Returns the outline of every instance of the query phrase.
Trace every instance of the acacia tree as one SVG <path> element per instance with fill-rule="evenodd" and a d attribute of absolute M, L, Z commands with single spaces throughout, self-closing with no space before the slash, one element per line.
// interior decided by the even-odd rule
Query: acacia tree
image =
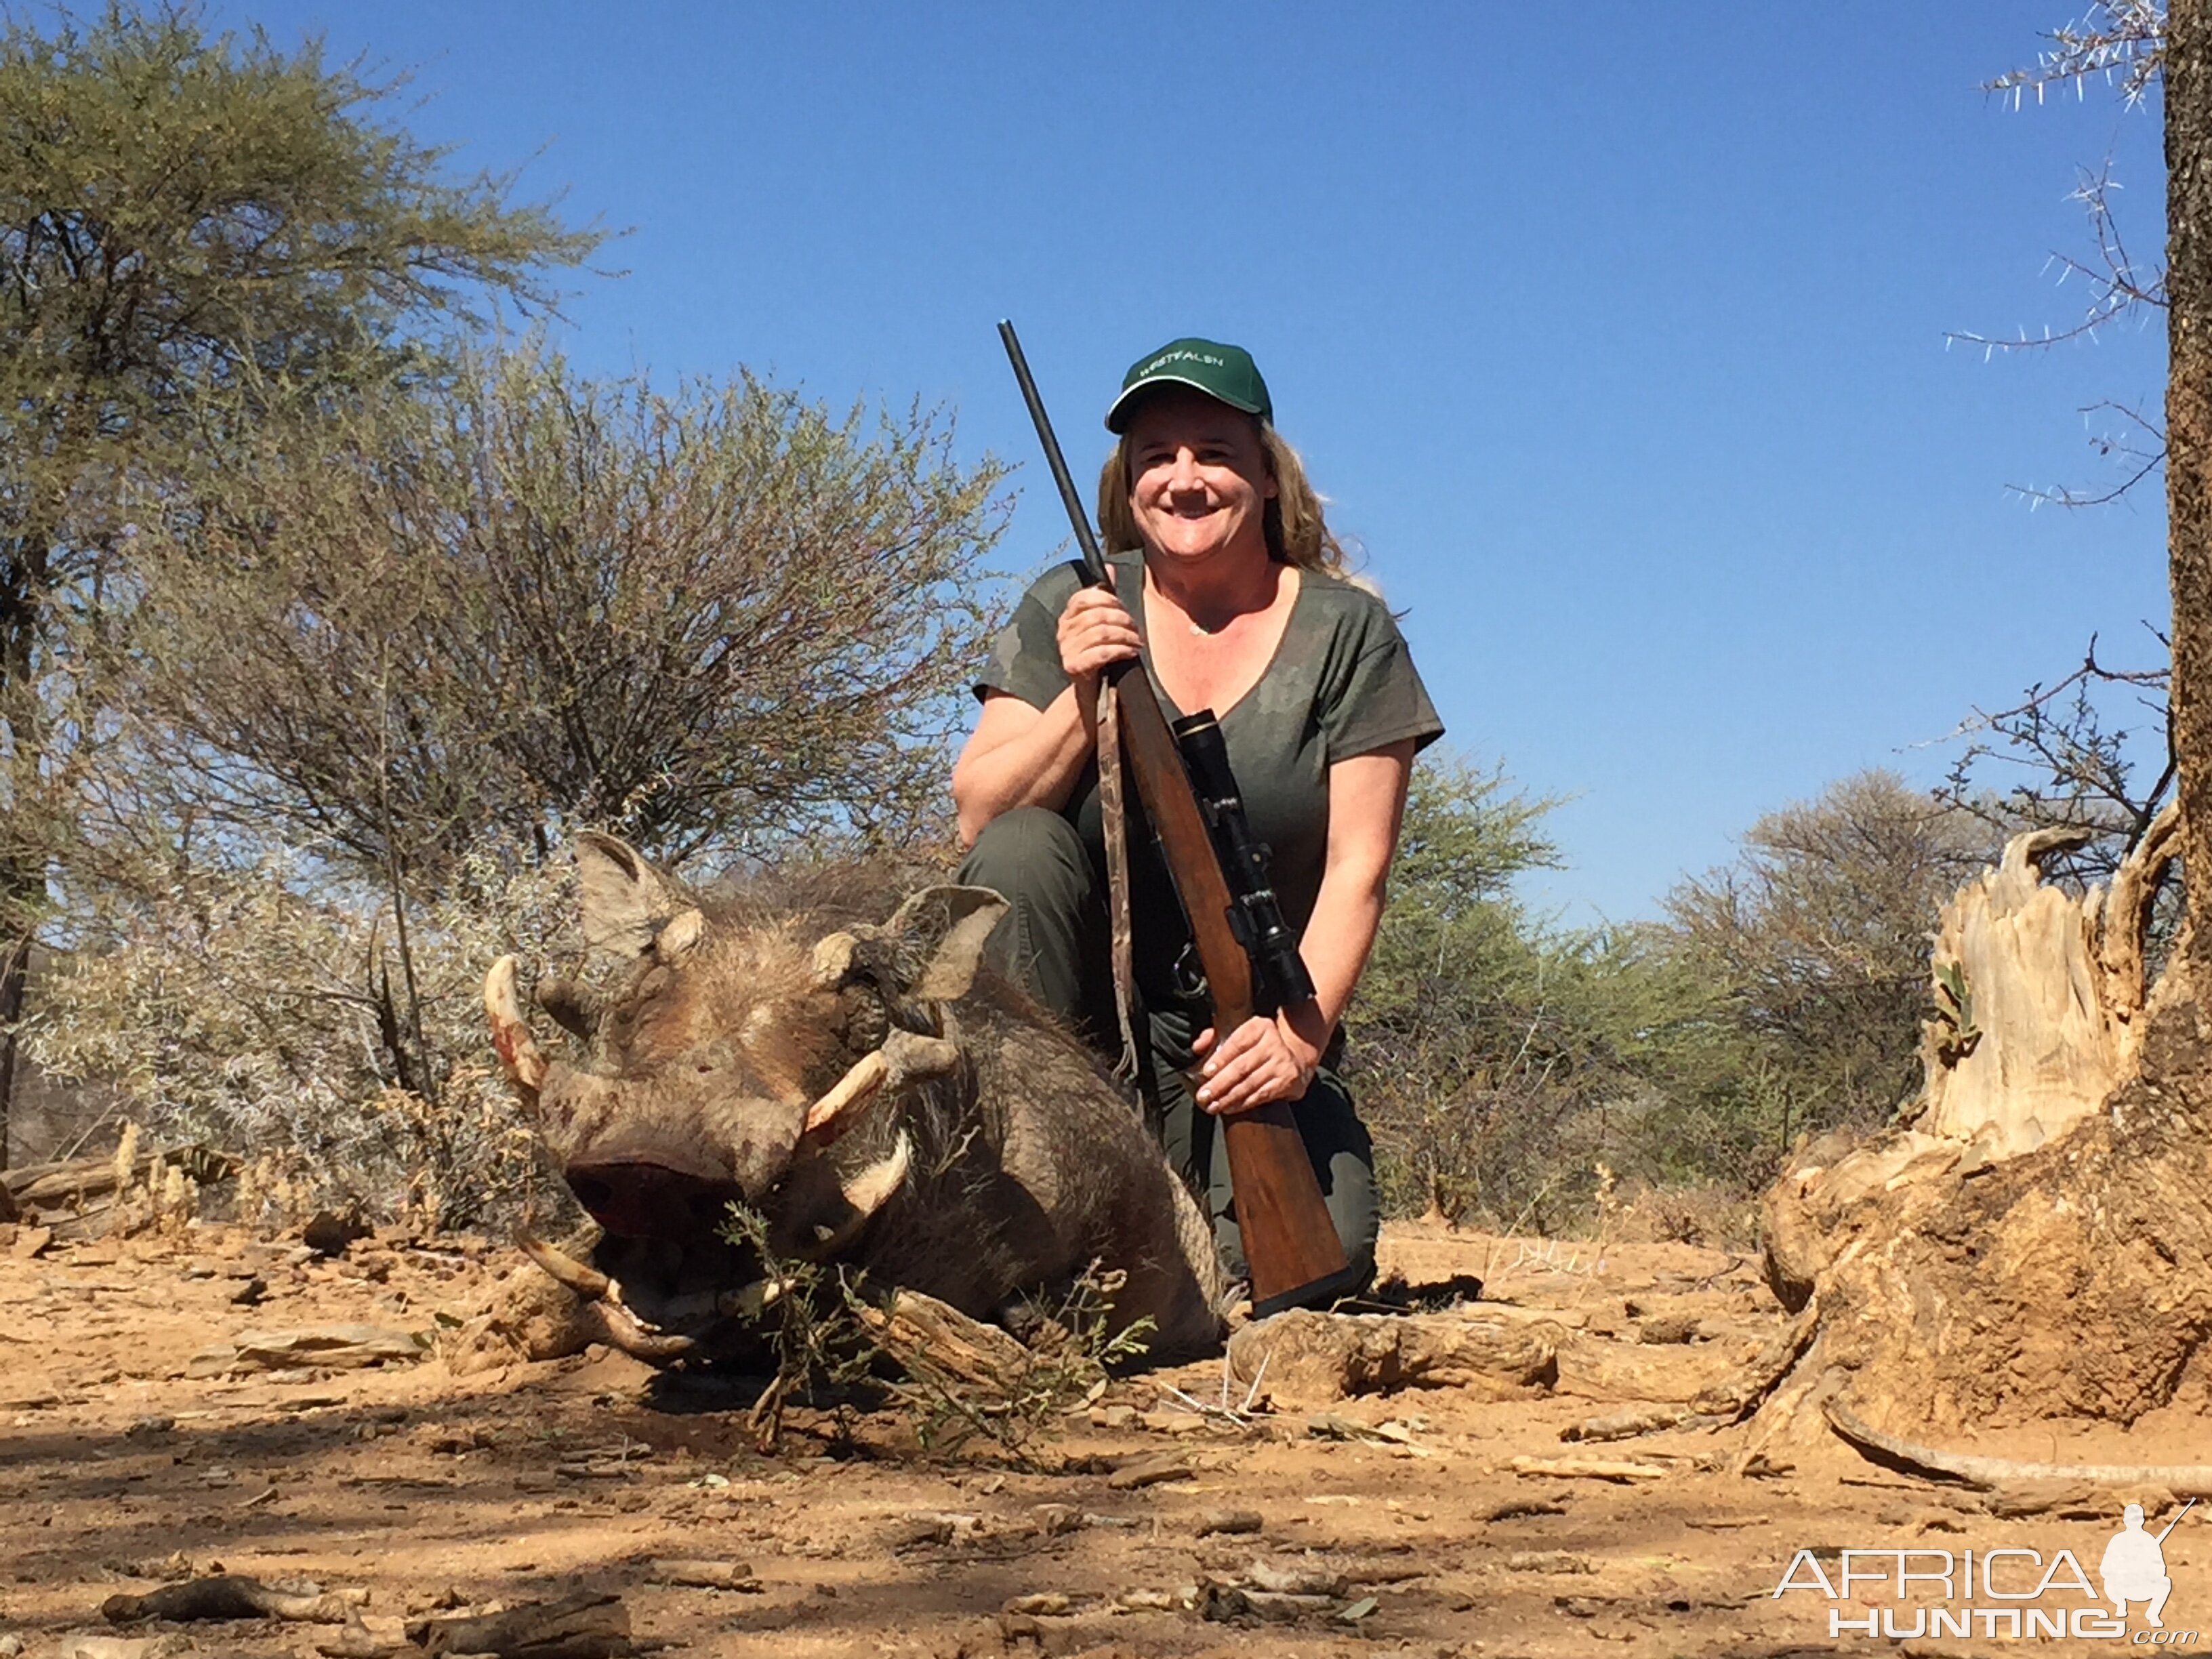
<path fill-rule="evenodd" d="M 1393 1208 L 1458 1216 L 1484 1212 L 1509 1219 L 1552 1175 L 1565 1090 L 1552 1086 L 1560 1067 L 1559 1010 L 1541 995 L 1546 954 L 1530 919 L 1510 890 L 1517 875 L 1560 861 L 1540 820 L 1555 803 L 1516 792 L 1501 771 L 1480 769 L 1455 757 L 1431 756 L 1413 775 L 1391 876 L 1391 899 L 1349 1018 L 1347 1063 L 1376 1135 L 1385 1188 Z"/>
<path fill-rule="evenodd" d="M 1541 820 L 1555 802 L 1516 792 L 1502 774 L 1442 757 L 1416 770 L 1391 877 L 1391 901 L 1348 1020 L 1347 1066 L 1375 1133 L 1387 1200 L 1397 1210 L 1547 1229 L 1577 1219 L 1613 1174 L 1649 1182 L 1723 1182 L 1747 1193 L 1749 1142 L 1764 1172 L 1776 1154 L 1729 1094 L 1745 1058 L 1718 999 L 1658 929 L 1570 929 L 1528 908 L 1511 890 L 1520 874 L 1558 862 Z"/>
<path fill-rule="evenodd" d="M 184 6 L 147 11 L 113 0 L 93 20 L 62 16 L 45 32 L 19 15 L 0 27 L 0 1163 L 30 942 L 54 867 L 73 842 L 76 749 L 100 724 L 66 639 L 78 624 L 128 608 L 142 557 L 116 507 L 236 441 L 270 410 L 270 388 L 311 405 L 432 368 L 416 342 L 503 297 L 532 307 L 552 301 L 548 272 L 586 258 L 599 235 L 562 228 L 548 207 L 516 203 L 511 177 L 447 178 L 447 156 L 382 118 L 394 86 L 326 63 L 316 42 L 288 54 L 260 35 L 210 34 Z"/>
<path fill-rule="evenodd" d="M 1805 1360 L 1754 1382 L 1778 1388 L 1761 1413 L 1765 1431 L 1780 1434 L 1807 1418 L 1793 1407 L 1820 1394 L 1829 1421 L 1861 1443 L 1940 1467 L 1940 1455 L 1911 1437 L 2063 1414 L 2130 1422 L 2173 1399 L 2208 1363 L 2212 1337 L 2212 932 L 2193 917 L 2147 997 L 2142 934 L 2163 868 L 2178 854 L 2187 877 L 2212 869 L 2212 3 L 2130 0 L 2057 41 L 2046 74 L 2114 69 L 2162 109 L 2167 182 L 2168 380 L 2166 410 L 2175 805 L 2154 822 L 2106 889 L 2076 896 L 2039 880 L 2039 866 L 2082 832 L 2049 829 L 2014 838 L 1999 867 L 1957 896 L 1942 920 L 1922 1110 L 1909 1125 L 1838 1157 L 1826 1147 L 1787 1174 L 1767 1203 L 1769 1280 L 1800 1316 Z"/>
<path fill-rule="evenodd" d="M 2171 645 L 2163 626 L 2145 623 L 2150 642 L 2116 658 L 2094 633 L 2077 666 L 2030 687 L 2009 707 L 1973 712 L 1956 733 L 1966 740 L 1938 795 L 2000 829 L 2047 828 L 2088 831 L 2080 845 L 2054 853 L 2053 872 L 2072 881 L 2107 880 L 2142 842 L 2172 796 L 2177 772 L 2168 690 Z M 2105 327 L 2169 309 L 2165 262 L 2138 258 L 2116 208 L 2111 161 L 2081 172 L 2072 198 L 2086 211 L 2092 247 L 2078 252 L 2053 252 L 2051 265 L 2086 299 L 2074 321 L 2037 336 L 1953 332 L 1948 340 L 1980 348 L 1984 355 L 2039 352 L 2096 337 Z M 2081 93 L 2093 77 L 2114 88 L 2130 107 L 2148 103 L 2158 91 L 2165 41 L 2165 0 L 2095 0 L 2083 18 L 2053 32 L 2036 64 L 1996 76 L 1987 88 L 2017 108 L 2032 96 L 2039 105 L 2053 88 Z M 2013 487 L 2031 503 L 2079 509 L 2108 506 L 2155 481 L 2166 459 L 2166 431 L 2160 415 L 2136 404 L 2106 400 L 2081 411 L 2100 422 L 2089 441 L 2112 471 L 2090 486 Z"/>
<path fill-rule="evenodd" d="M 997 620 L 983 562 L 1005 518 L 999 464 L 957 460 L 950 422 L 932 412 L 844 416 L 748 377 L 662 395 L 640 382 L 581 381 L 558 358 L 529 350 L 460 362 L 426 394 L 362 398 L 309 418 L 272 417 L 179 489 L 143 502 L 137 599 L 100 663 L 118 696 L 105 762 L 78 790 L 85 863 L 107 877 L 72 914 L 88 945 L 55 988 L 57 1015 L 34 1033 L 42 1065 L 124 1083 L 143 1117 L 172 1134 L 216 1135 L 299 1157 L 349 1195 L 384 1203 L 403 1189 L 436 1194 L 448 1218 L 511 1184 L 494 1135 L 446 1133 L 485 1119 L 477 990 L 483 968 L 567 867 L 548 854 L 578 824 L 613 827 L 665 862 L 820 856 L 836 847 L 927 854 L 943 829 L 943 760 L 972 668 Z M 177 1016 L 203 1000 L 230 1008 L 224 1018 Z"/>
<path fill-rule="evenodd" d="M 1837 781 L 1815 798 L 1763 816 L 1741 837 L 1741 853 L 1734 863 L 1680 883 L 1665 902 L 1673 934 L 1690 969 L 1721 991 L 1729 1017 L 1778 1099 L 1783 1145 L 1794 1131 L 1876 1127 L 1911 1093 L 1919 1069 L 1920 1023 L 1928 1005 L 1930 917 L 1962 880 L 1996 855 L 1998 836 L 1976 816 L 1907 786 L 1893 774 L 1873 770 Z"/>
<path fill-rule="evenodd" d="M 527 847 L 580 822 L 614 828 L 664 861 L 757 855 L 841 836 L 857 844 L 903 846 L 940 823 L 944 746 L 962 720 L 968 676 L 995 623 L 984 562 L 1004 521 L 1003 467 L 956 459 L 951 422 L 921 409 L 874 421 L 830 410 L 749 377 L 663 395 L 640 381 L 585 382 L 557 358 L 526 350 L 465 365 L 433 398 L 389 399 L 337 419 L 270 425 L 238 460 L 148 527 L 173 550 L 151 563 L 134 621 L 131 702 L 166 814 L 220 828 L 235 842 L 275 836 L 435 890 L 488 835 Z"/>

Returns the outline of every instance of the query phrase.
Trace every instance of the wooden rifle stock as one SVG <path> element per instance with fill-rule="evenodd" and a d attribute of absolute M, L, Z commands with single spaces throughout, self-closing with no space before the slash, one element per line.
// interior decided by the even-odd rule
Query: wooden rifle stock
<path fill-rule="evenodd" d="M 1102 678 L 1102 695 L 1117 697 L 1123 750 L 1191 928 L 1210 996 L 1216 1047 L 1255 1015 L 1252 963 L 1230 922 L 1233 899 L 1176 742 L 1141 662 L 1126 661 L 1109 665 Z M 1218 1120 L 1227 1155 L 1255 1316 L 1358 1290 L 1289 1103 L 1275 1103 Z M 1011 323 L 1001 320 L 999 330 L 1094 585 L 1107 583 L 1103 559 Z"/>
<path fill-rule="evenodd" d="M 1104 692 L 1119 699 L 1124 753 L 1189 921 L 1210 995 L 1216 1047 L 1255 1014 L 1251 962 L 1228 921 L 1232 900 L 1171 731 L 1141 662 L 1122 662 L 1106 671 Z M 1217 1120 L 1226 1151 L 1255 1316 L 1350 1291 L 1348 1263 L 1290 1105 L 1280 1101 Z"/>

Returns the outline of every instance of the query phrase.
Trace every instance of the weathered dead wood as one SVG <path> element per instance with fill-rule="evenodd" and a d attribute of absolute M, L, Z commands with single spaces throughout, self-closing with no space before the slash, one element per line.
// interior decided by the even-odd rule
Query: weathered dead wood
<path fill-rule="evenodd" d="M 96 1635 L 66 1635 L 54 1652 L 57 1659 L 185 1659 L 197 1650 L 190 1638 L 180 1632 L 173 1632 L 157 1636 L 135 1638 Z"/>
<path fill-rule="evenodd" d="M 0 1181 L 20 1212 L 78 1208 L 94 1200 L 112 1198 L 118 1188 L 116 1159 L 110 1155 L 29 1165 L 0 1173 Z M 235 1175 L 239 1160 L 214 1148 L 199 1144 L 142 1154 L 131 1167 L 131 1181 L 143 1182 L 156 1163 L 179 1169 L 203 1187 Z"/>
<path fill-rule="evenodd" d="M 744 1593 L 758 1593 L 763 1589 L 749 1564 L 740 1561 L 707 1559 L 654 1559 L 649 1563 L 647 1576 L 648 1583 L 670 1586 L 723 1589 Z"/>
<path fill-rule="evenodd" d="M 1998 1518 L 2024 1518 L 2054 1513 L 2063 1518 L 2094 1518 L 2109 1520 L 2112 1511 L 2112 1488 L 2084 1481 L 2032 1480 L 1990 1490 L 1979 1500 L 1985 1512 Z"/>
<path fill-rule="evenodd" d="M 2212 1063 L 2212 1021 L 2195 994 L 2185 951 L 2147 995 L 2142 931 L 2177 842 L 2171 817 L 2156 821 L 2105 890 L 2078 896 L 2041 883 L 2039 864 L 2079 834 L 2049 830 L 2014 838 L 1997 868 L 1969 883 L 1942 910 L 1930 989 L 1938 1017 L 1924 1026 L 1923 1092 L 1898 1127 L 1855 1145 L 1841 1137 L 1802 1145 L 1763 1205 L 1762 1252 L 1767 1281 L 1785 1305 L 1811 1314 L 1778 1373 L 1771 1349 L 1736 1391 L 1759 1415 L 1758 1448 L 1827 1432 L 1813 1405 L 1844 1384 L 1876 1415 L 1949 1427 L 2074 1414 L 2128 1422 L 2167 1402 L 2212 1333 L 2211 1140 L 2201 1131 Z"/>
<path fill-rule="evenodd" d="M 115 1160 L 111 1157 L 79 1157 L 56 1164 L 26 1164 L 18 1170 L 0 1171 L 0 1184 L 21 1219 L 51 1222 L 64 1237 L 85 1237 L 70 1225 L 70 1221 L 91 1221 L 115 1204 Z M 210 1146 L 194 1144 L 161 1152 L 144 1152 L 130 1169 L 134 1183 L 145 1182 L 155 1164 L 183 1171 L 201 1187 L 227 1181 L 239 1171 L 239 1160 Z"/>
<path fill-rule="evenodd" d="M 973 1319 L 935 1298 L 908 1291 L 900 1291 L 887 1306 L 860 1305 L 856 1315 L 884 1353 L 910 1373 L 924 1370 L 986 1390 L 1012 1394 L 1035 1367 L 1036 1358 L 1018 1340 L 1000 1328 Z"/>
<path fill-rule="evenodd" d="M 1729 1381 L 1734 1371 L 1726 1348 L 1719 1345 L 1665 1345 L 1650 1346 L 1577 1333 L 1553 1333 L 1559 1364 L 1555 1391 L 1600 1402 L 1616 1402 L 1623 1406 L 1688 1403 Z"/>
<path fill-rule="evenodd" d="M 319 1639 L 314 1644 L 314 1651 L 325 1659 L 398 1659 L 415 1650 L 402 1639 L 380 1640 L 357 1619 L 349 1622 L 334 1637 Z"/>
<path fill-rule="evenodd" d="M 155 1619 L 180 1621 L 267 1618 L 290 1621 L 343 1623 L 368 1600 L 367 1591 L 353 1590 L 306 1595 L 273 1589 L 252 1577 L 218 1575 L 164 1586 L 144 1595 L 114 1595 L 101 1603 L 101 1613 L 110 1623 L 121 1624 Z"/>
<path fill-rule="evenodd" d="M 1322 1405 L 1355 1395 L 1385 1392 L 1407 1387 L 1457 1387 L 1480 1399 L 1516 1398 L 1546 1391 L 1559 1377 L 1555 1345 L 1539 1329 L 1444 1316 L 1338 1315 L 1297 1310 L 1246 1326 L 1230 1340 L 1228 1359 L 1232 1386 L 1249 1389 L 1257 1382 L 1279 1405 L 1297 1408 Z"/>
<path fill-rule="evenodd" d="M 1163 1453 L 1138 1457 L 1116 1468 L 1107 1480 L 1110 1490 L 1127 1492 L 1189 1478 L 1195 1470 L 1188 1455 L 1176 1453 Z"/>
<path fill-rule="evenodd" d="M 1627 1460 L 1590 1458 L 1542 1458 L 1522 1455 L 1510 1458 L 1507 1467 L 1519 1475 L 1558 1479 L 1595 1479 L 1620 1485 L 1665 1479 L 1670 1471 L 1660 1465 Z"/>
<path fill-rule="evenodd" d="M 333 1369 L 355 1369 L 378 1364 L 413 1363 L 428 1357 L 428 1340 L 409 1331 L 367 1324 L 349 1323 L 283 1330 L 250 1330 L 195 1354 L 187 1365 L 187 1376 L 204 1376 L 236 1372 L 313 1366 Z"/>
<path fill-rule="evenodd" d="M 2118 994 L 2132 1012 L 2142 1004 L 2140 940 L 2135 945 L 2136 983 L 2121 988 L 2111 967 L 2126 957 L 2124 947 L 2100 951 L 2100 890 L 2081 898 L 2041 881 L 2042 860 L 2086 840 L 2084 831 L 2046 830 L 2012 837 L 1997 867 L 1964 886 L 1941 912 L 1932 960 L 1937 1018 L 1923 1027 L 1926 1079 L 1913 1126 L 1926 1134 L 1978 1147 L 1986 1159 L 2002 1159 L 2032 1150 L 2098 1109 L 2119 1079 L 2121 1060 L 2112 998 Z M 2130 885 L 2140 885 L 2139 864 Z"/>
<path fill-rule="evenodd" d="M 1559 1437 L 1565 1442 L 1601 1443 L 1629 1439 L 1684 1426 L 1721 1422 L 1720 1416 L 1702 1416 L 1686 1406 L 1671 1405 L 1596 1416 L 1560 1430 Z"/>
<path fill-rule="evenodd" d="M 1828 1421 L 1840 1437 L 1862 1449 L 1926 1474 L 1944 1476 L 1988 1490 L 2033 1481 L 2085 1481 L 2113 1487 L 2156 1485 L 2182 1497 L 2212 1497 L 2212 1466 L 2065 1464 L 2026 1462 L 1944 1451 L 1879 1431 L 1868 1425 L 1839 1402 L 1830 1400 L 1823 1407 Z"/>
<path fill-rule="evenodd" d="M 614 1594 L 586 1592 L 553 1602 L 524 1604 L 495 1615 L 415 1620 L 406 1626 L 407 1638 L 428 1656 L 489 1654 L 503 1659 L 619 1659 L 631 1651 L 629 1616 L 625 1604 Z"/>
<path fill-rule="evenodd" d="M 2161 881 L 2180 849 L 2180 814 L 2178 802 L 2171 803 L 2153 819 L 2137 846 L 2118 867 L 2103 901 L 2099 936 L 2099 957 L 2104 977 L 2101 990 L 2107 1015 L 2113 1023 L 2116 1052 L 2122 1073 L 2133 1070 L 2139 1060 L 2147 988 L 2144 943 Z"/>
<path fill-rule="evenodd" d="M 1693 1412 L 1737 1420 L 1760 1404 L 1792 1370 L 1818 1331 L 1819 1310 L 1814 1305 L 1803 1306 L 1792 1323 L 1777 1334 L 1746 1369 L 1724 1384 L 1701 1393 L 1690 1403 Z"/>

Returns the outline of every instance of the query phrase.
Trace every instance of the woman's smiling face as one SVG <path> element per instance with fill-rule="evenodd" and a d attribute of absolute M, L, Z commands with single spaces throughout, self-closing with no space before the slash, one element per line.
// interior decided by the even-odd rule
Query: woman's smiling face
<path fill-rule="evenodd" d="M 1128 423 L 1126 442 L 1132 512 L 1147 546 L 1172 559 L 1196 561 L 1232 548 L 1249 547 L 1265 554 L 1264 509 L 1277 492 L 1255 418 L 1193 389 L 1166 387 L 1146 398 Z"/>

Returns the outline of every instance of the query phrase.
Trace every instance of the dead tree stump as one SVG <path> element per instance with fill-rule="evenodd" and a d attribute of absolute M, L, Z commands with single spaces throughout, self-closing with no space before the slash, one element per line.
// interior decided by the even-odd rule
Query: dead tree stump
<path fill-rule="evenodd" d="M 1942 911 L 1931 969 L 1936 1017 L 1924 1026 L 1925 1085 L 1895 1127 L 1856 1145 L 1834 1136 L 1802 1147 L 1764 1203 L 1764 1265 L 1770 1285 L 1811 1324 L 1795 1364 L 1746 1393 L 1743 1410 L 1758 1417 L 1747 1459 L 1775 1440 L 1826 1432 L 1818 1401 L 1843 1399 L 1856 1418 L 1907 1437 L 2065 1415 L 2129 1421 L 2172 1400 L 2212 1329 L 2212 1153 L 2200 1127 L 2212 1121 L 2212 1099 L 2191 1098 L 2187 1079 L 2206 1077 L 2212 1028 L 2187 984 L 2185 950 L 2146 1000 L 2142 939 L 2149 907 L 2178 842 L 2171 809 L 2130 854 L 2110 886 L 2077 897 L 2041 881 L 2040 860 L 2076 840 L 2049 830 L 2014 838 L 1998 866 L 1965 887 Z"/>

